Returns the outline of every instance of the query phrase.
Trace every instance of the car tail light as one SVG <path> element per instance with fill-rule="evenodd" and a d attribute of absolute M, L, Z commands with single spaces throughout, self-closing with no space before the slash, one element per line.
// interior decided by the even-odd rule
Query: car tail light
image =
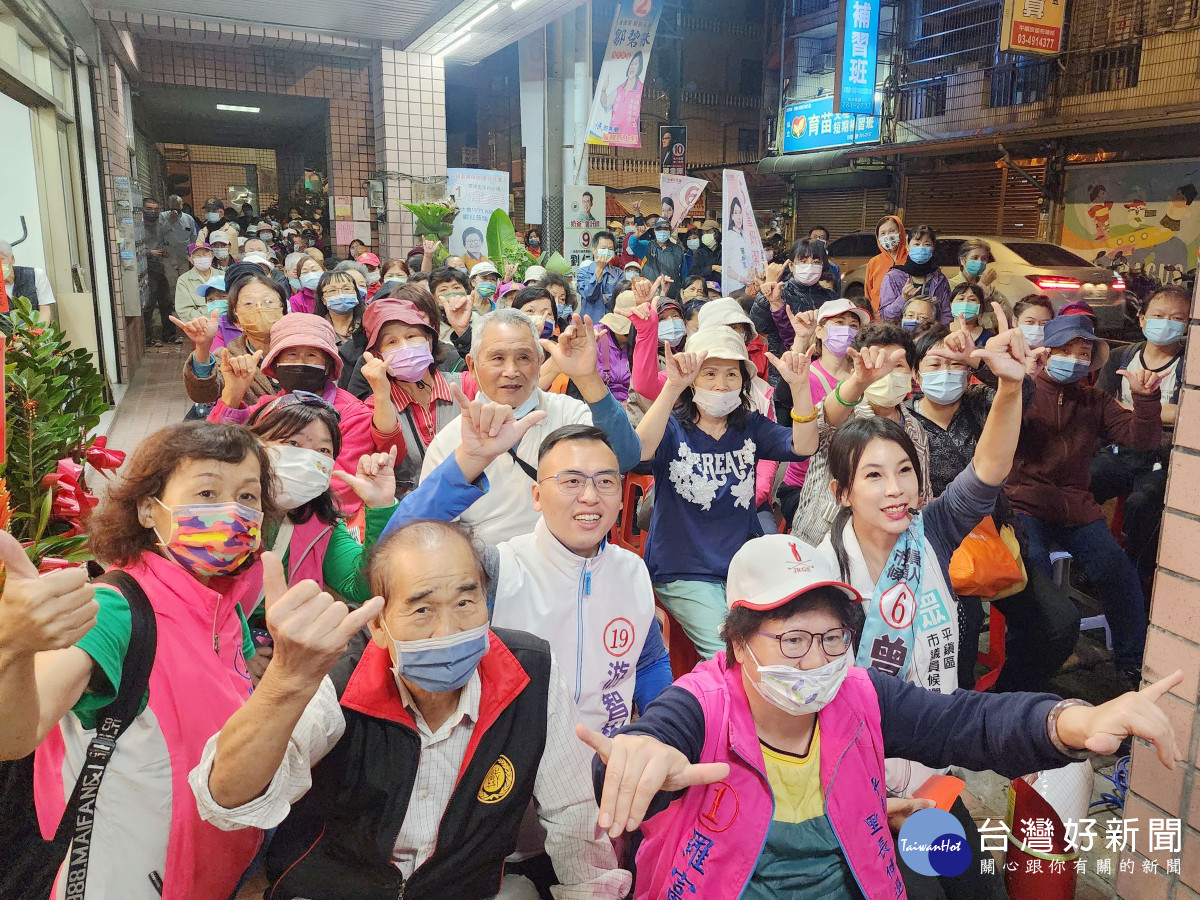
<path fill-rule="evenodd" d="M 1082 287 L 1082 283 L 1078 279 L 1057 276 L 1033 275 L 1026 277 L 1032 282 L 1042 291 L 1059 290 L 1078 290 Z"/>
<path fill-rule="evenodd" d="M 1126 290 L 1126 285 L 1123 279 L 1119 276 L 1114 279 L 1111 286 L 1113 290 L 1118 292 Z"/>

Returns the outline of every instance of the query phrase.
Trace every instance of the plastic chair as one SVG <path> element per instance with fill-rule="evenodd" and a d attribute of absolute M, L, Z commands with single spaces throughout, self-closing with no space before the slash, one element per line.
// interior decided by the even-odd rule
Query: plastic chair
<path fill-rule="evenodd" d="M 621 513 L 609 536 L 611 542 L 642 556 L 647 536 L 637 525 L 637 514 L 638 504 L 654 484 L 653 476 L 627 473 L 624 477 Z"/>
<path fill-rule="evenodd" d="M 984 666 L 989 670 L 975 681 L 974 691 L 985 691 L 992 687 L 997 679 L 1006 659 L 1005 634 L 1005 617 L 989 600 L 988 626 L 989 632 L 988 652 L 979 651 L 977 655 L 977 663 Z"/>
<path fill-rule="evenodd" d="M 1095 604 L 1094 600 L 1071 586 L 1070 581 L 1071 554 L 1065 551 L 1053 551 L 1049 554 L 1052 565 L 1054 583 L 1064 589 L 1075 600 Z M 1080 631 L 1103 629 L 1106 649 L 1112 650 L 1111 630 L 1104 614 L 1082 617 L 1080 623 Z M 1123 499 L 1121 505 L 1121 513 L 1123 519 Z"/>

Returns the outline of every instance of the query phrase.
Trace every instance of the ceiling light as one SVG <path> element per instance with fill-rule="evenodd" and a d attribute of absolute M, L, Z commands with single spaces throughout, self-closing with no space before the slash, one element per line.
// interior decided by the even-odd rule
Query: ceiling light
<path fill-rule="evenodd" d="M 226 111 L 247 113 L 251 113 L 255 114 L 260 113 L 260 107 L 242 106 L 237 105 L 217 104 L 216 107 L 217 110 Z"/>
<path fill-rule="evenodd" d="M 519 8 L 529 2 L 529 0 L 513 0 L 511 8 L 514 11 L 518 10 Z"/>
<path fill-rule="evenodd" d="M 485 9 L 470 21 L 470 25 L 476 27 L 498 10 L 499 6 L 499 2 L 494 2 Z"/>
<path fill-rule="evenodd" d="M 471 37 L 471 33 L 468 31 L 434 55 L 438 58 L 444 57 L 465 44 Z"/>

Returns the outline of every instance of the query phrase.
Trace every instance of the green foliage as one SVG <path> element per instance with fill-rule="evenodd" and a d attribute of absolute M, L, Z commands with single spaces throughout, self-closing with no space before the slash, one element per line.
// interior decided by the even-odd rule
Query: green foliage
<path fill-rule="evenodd" d="M 42 487 L 44 477 L 55 472 L 59 459 L 70 458 L 81 464 L 93 440 L 89 437 L 108 405 L 105 400 L 105 379 L 95 368 L 88 350 L 72 347 L 56 324 L 41 321 L 25 297 L 14 299 L 9 317 L 12 330 L 5 354 L 6 452 L 3 469 L 12 512 L 9 529 L 21 542 L 31 542 L 30 554 L 36 563 L 48 555 L 79 561 L 87 559 L 83 535 L 68 534 L 71 524 L 52 518 L 53 492 Z"/>
<path fill-rule="evenodd" d="M 519 282 L 523 281 L 526 269 L 535 263 L 535 258 L 524 249 L 518 241 L 512 221 L 507 212 L 498 208 L 493 213 L 489 221 L 486 233 L 489 260 L 494 264 L 503 276 L 509 264 L 516 264 L 515 279 Z"/>
<path fill-rule="evenodd" d="M 445 241 L 449 238 L 453 230 L 453 224 L 458 212 L 457 206 L 440 203 L 403 203 L 404 208 L 410 212 L 416 220 L 414 228 L 415 234 L 419 237 L 425 237 Z"/>

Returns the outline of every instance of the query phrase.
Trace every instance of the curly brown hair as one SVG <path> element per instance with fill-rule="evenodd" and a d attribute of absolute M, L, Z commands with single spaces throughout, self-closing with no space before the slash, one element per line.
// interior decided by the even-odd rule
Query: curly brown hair
<path fill-rule="evenodd" d="M 110 489 L 104 503 L 87 519 L 88 547 L 99 560 L 116 565 L 130 565 L 142 552 L 155 549 L 158 542 L 153 530 L 145 528 L 139 520 L 139 504 L 144 498 L 159 496 L 182 461 L 197 459 L 239 464 L 250 454 L 254 454 L 260 463 L 261 505 L 264 519 L 281 517 L 273 499 L 273 470 L 265 446 L 254 434 L 242 426 L 201 421 L 189 421 L 161 429 L 144 439 L 133 452 L 124 470 Z"/>

